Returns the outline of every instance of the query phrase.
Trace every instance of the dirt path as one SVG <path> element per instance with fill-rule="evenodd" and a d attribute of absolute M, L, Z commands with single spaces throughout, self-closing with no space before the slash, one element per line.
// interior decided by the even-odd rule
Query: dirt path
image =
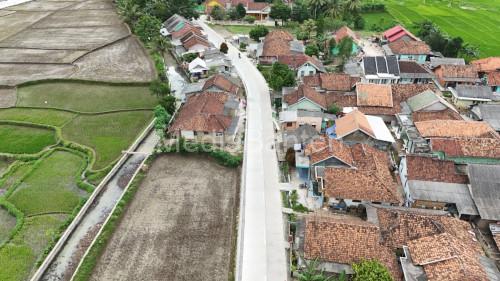
<path fill-rule="evenodd" d="M 219 166 L 206 157 L 195 156 L 169 155 L 159 157 L 152 165 L 143 183 L 136 194 L 99 261 L 90 280 L 160 280 L 193 281 L 228 280 L 232 243 L 234 236 L 233 226 L 239 181 L 239 171 Z"/>

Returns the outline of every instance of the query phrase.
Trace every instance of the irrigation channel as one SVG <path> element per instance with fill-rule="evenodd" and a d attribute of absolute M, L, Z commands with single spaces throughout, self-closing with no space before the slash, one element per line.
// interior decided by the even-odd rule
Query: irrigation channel
<path fill-rule="evenodd" d="M 111 176 L 103 180 L 102 187 L 98 192 L 95 198 L 90 197 L 91 204 L 75 227 L 71 232 L 62 246 L 59 250 L 55 248 L 53 252 L 54 256 L 50 255 L 31 280 L 58 281 L 69 280 L 86 251 L 96 236 L 114 207 L 121 197 L 126 187 L 132 179 L 136 171 L 140 168 L 142 163 L 152 152 L 158 141 L 158 137 L 152 129 L 152 125 L 148 127 L 141 137 L 137 139 L 136 144 L 131 147 L 132 151 L 127 153 L 117 165 L 120 165 Z"/>

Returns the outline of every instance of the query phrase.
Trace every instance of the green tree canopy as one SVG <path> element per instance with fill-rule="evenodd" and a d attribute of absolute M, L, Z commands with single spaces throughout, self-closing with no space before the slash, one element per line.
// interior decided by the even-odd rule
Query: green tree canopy
<path fill-rule="evenodd" d="M 134 32 L 140 37 L 143 42 L 148 42 L 150 41 L 157 36 L 159 36 L 159 32 L 162 24 L 160 20 L 159 21 L 156 17 L 146 14 L 142 14 L 139 18 L 134 26 Z"/>
<path fill-rule="evenodd" d="M 228 45 L 224 42 L 222 43 L 221 43 L 220 47 L 220 51 L 225 54 L 229 53 L 228 52 Z"/>
<path fill-rule="evenodd" d="M 301 23 L 308 19 L 309 19 L 309 14 L 307 5 L 301 0 L 297 0 L 294 4 L 291 11 L 291 20 Z"/>
<path fill-rule="evenodd" d="M 213 19 L 218 20 L 223 20 L 225 15 L 225 13 L 223 9 L 218 5 L 215 5 L 210 13 L 210 15 Z"/>
<path fill-rule="evenodd" d="M 262 25 L 258 25 L 256 26 L 250 30 L 249 34 L 250 38 L 251 38 L 256 41 L 259 41 L 259 38 L 264 37 L 269 33 L 269 29 L 266 27 Z"/>
<path fill-rule="evenodd" d="M 240 3 L 236 6 L 236 10 L 238 17 L 238 19 L 242 19 L 244 18 L 246 14 L 246 10 L 243 4 L 241 3 Z"/>
<path fill-rule="evenodd" d="M 318 56 L 319 54 L 319 48 L 317 44 L 308 44 L 305 48 L 305 54 L 311 56 Z"/>
<path fill-rule="evenodd" d="M 282 0 L 276 0 L 271 6 L 271 10 L 269 16 L 274 19 L 281 20 L 282 20 L 282 24 L 289 19 L 290 19 L 291 15 L 291 10 L 289 6 L 285 4 Z"/>
<path fill-rule="evenodd" d="M 267 81 L 270 87 L 275 90 L 280 90 L 284 87 L 294 86 L 296 81 L 295 78 L 295 72 L 286 65 L 278 62 L 275 62 L 272 66 L 266 78 Z"/>
<path fill-rule="evenodd" d="M 352 266 L 354 273 L 354 277 L 353 281 L 391 281 L 393 280 L 387 268 L 379 262 L 375 260 L 366 260 L 359 263 L 352 264 Z"/>
<path fill-rule="evenodd" d="M 162 98 L 170 94 L 170 87 L 168 83 L 160 81 L 159 79 L 156 79 L 151 82 L 149 87 L 150 89 L 151 94 L 159 98 Z"/>

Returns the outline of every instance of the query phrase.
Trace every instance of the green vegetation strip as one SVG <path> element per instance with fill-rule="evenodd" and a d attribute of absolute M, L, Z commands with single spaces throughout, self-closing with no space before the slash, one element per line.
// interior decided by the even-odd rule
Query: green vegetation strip
<path fill-rule="evenodd" d="M 70 112 L 58 110 L 46 109 L 22 108 L 10 108 L 6 109 L 0 109 L 0 120 L 4 120 L 25 122 L 37 124 L 51 125 L 52 126 L 60 127 L 62 126 L 76 116 L 76 114 Z"/>
<path fill-rule="evenodd" d="M 56 143 L 56 136 L 54 131 L 49 129 L 33 126 L 24 126 L 4 124 L 0 124 L 0 153 L 21 154 L 33 154 L 39 152 L 46 147 Z"/>

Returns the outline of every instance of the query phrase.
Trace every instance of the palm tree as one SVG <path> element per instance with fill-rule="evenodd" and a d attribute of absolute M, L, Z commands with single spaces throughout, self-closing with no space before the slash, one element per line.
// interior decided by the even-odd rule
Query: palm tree
<path fill-rule="evenodd" d="M 162 53 L 166 51 L 172 47 L 170 40 L 161 35 L 155 37 L 152 43 L 154 48 L 157 50 Z"/>
<path fill-rule="evenodd" d="M 348 9 L 352 12 L 357 11 L 360 9 L 361 5 L 361 0 L 349 0 L 347 1 L 347 5 Z"/>
<path fill-rule="evenodd" d="M 119 10 L 120 15 L 124 18 L 125 22 L 132 24 L 136 22 L 141 15 L 140 7 L 132 1 L 128 0 L 124 1 L 120 1 Z"/>
<path fill-rule="evenodd" d="M 338 18 L 339 17 L 343 7 L 342 2 L 339 0 L 330 0 L 328 4 L 328 8 L 327 12 L 334 18 Z"/>
<path fill-rule="evenodd" d="M 309 5 L 313 11 L 313 14 L 314 18 L 317 18 L 318 14 L 318 10 L 319 11 L 328 4 L 328 0 L 308 0 Z"/>
<path fill-rule="evenodd" d="M 311 19 L 304 21 L 304 22 L 302 26 L 302 30 L 307 34 L 307 38 L 309 39 L 312 38 L 312 34 L 316 31 L 316 22 L 312 19 Z"/>

